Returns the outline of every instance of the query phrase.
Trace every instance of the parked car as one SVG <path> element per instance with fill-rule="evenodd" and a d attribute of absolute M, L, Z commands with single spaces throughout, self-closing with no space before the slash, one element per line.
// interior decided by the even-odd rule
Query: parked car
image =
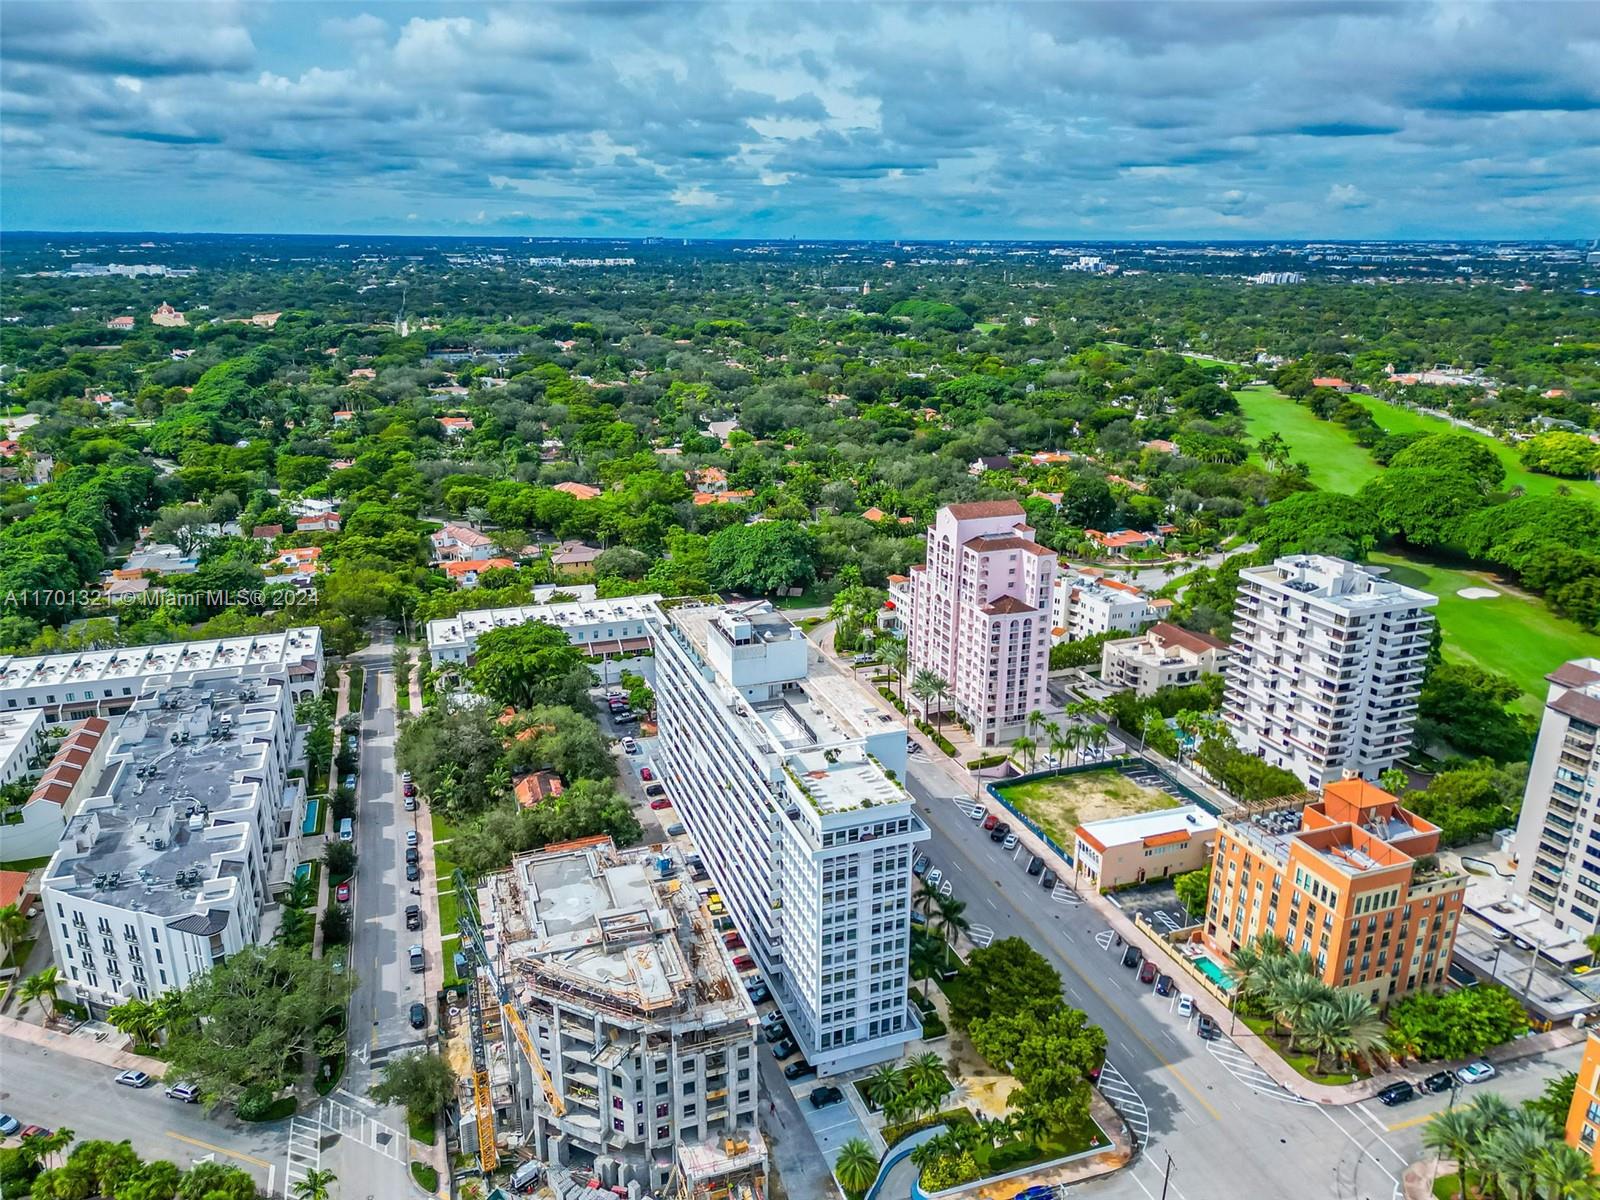
<path fill-rule="evenodd" d="M 666 832 L 668 836 L 676 837 L 683 835 L 686 831 L 685 826 L 680 823 L 676 823 L 667 827 Z"/>
<path fill-rule="evenodd" d="M 784 1039 L 774 1044 L 771 1048 L 771 1052 L 776 1060 L 783 1061 L 797 1052 L 797 1046 L 792 1040 Z"/>
<path fill-rule="evenodd" d="M 8 1114 L 0 1113 L 0 1136 L 9 1136 L 17 1132 L 21 1128 L 20 1123 L 13 1117 Z"/>
<path fill-rule="evenodd" d="M 416 847 L 419 842 L 419 834 L 417 830 L 413 829 L 406 832 L 406 845 L 409 847 Z"/>
<path fill-rule="evenodd" d="M 19 1135 L 21 1139 L 26 1140 L 49 1135 L 51 1130 L 45 1127 L 35 1124 L 30 1124 L 22 1128 Z"/>
<path fill-rule="evenodd" d="M 919 855 L 915 860 L 912 868 L 914 876 L 920 878 L 926 875 L 930 869 L 931 861 L 926 855 Z"/>
<path fill-rule="evenodd" d="M 843 1099 L 843 1092 L 838 1088 L 831 1085 L 823 1085 L 812 1090 L 809 1096 L 811 1107 L 819 1109 L 837 1102 Z"/>
<path fill-rule="evenodd" d="M 408 904 L 405 910 L 405 922 L 407 931 L 421 929 L 422 921 L 420 906 L 416 904 Z"/>
<path fill-rule="evenodd" d="M 197 1103 L 201 1094 L 197 1085 L 186 1083 L 177 1083 L 166 1088 L 165 1095 L 169 1098 L 185 1103 Z"/>
<path fill-rule="evenodd" d="M 1450 1071 L 1444 1070 L 1433 1073 L 1425 1078 L 1420 1085 L 1422 1091 L 1430 1093 L 1438 1093 L 1450 1090 L 1454 1082 L 1454 1077 Z"/>
<path fill-rule="evenodd" d="M 755 968 L 755 963 L 752 957 L 748 955 L 737 955 L 732 960 L 733 964 L 738 971 L 747 971 Z"/>
<path fill-rule="evenodd" d="M 115 1082 L 121 1085 L 142 1089 L 149 1086 L 152 1081 L 148 1074 L 139 1070 L 126 1070 L 115 1076 Z"/>
<path fill-rule="evenodd" d="M 1160 974 L 1157 979 L 1155 989 L 1157 995 L 1164 997 L 1169 996 L 1174 989 L 1174 982 L 1171 976 L 1164 974 Z"/>
<path fill-rule="evenodd" d="M 752 1004 L 760 1004 L 770 998 L 770 991 L 765 983 L 758 979 L 747 982 L 747 991 Z"/>
<path fill-rule="evenodd" d="M 1401 1081 L 1388 1085 L 1379 1092 L 1377 1096 L 1380 1102 L 1387 1106 L 1392 1106 L 1411 1101 L 1415 1098 L 1416 1094 L 1414 1087 L 1408 1082 Z"/>
<path fill-rule="evenodd" d="M 1049 1185 L 1034 1185 L 1013 1195 L 1010 1200 L 1054 1200 L 1057 1194 L 1056 1187 Z"/>
<path fill-rule="evenodd" d="M 410 968 L 413 973 L 424 973 L 426 962 L 424 949 L 420 944 L 412 944 L 408 950 Z"/>
<path fill-rule="evenodd" d="M 614 713 L 613 718 L 614 722 L 618 724 L 630 724 L 638 722 L 638 715 L 630 711 L 622 711 L 624 712 Z"/>
<path fill-rule="evenodd" d="M 409 845 L 405 851 L 405 861 L 410 864 L 415 864 L 419 862 L 419 851 L 417 847 Z"/>
<path fill-rule="evenodd" d="M 1158 973 L 1158 969 L 1156 963 L 1152 960 L 1147 960 L 1140 966 L 1139 979 L 1140 983 L 1145 984 L 1153 984 Z"/>
<path fill-rule="evenodd" d="M 1196 1023 L 1196 1032 L 1199 1037 L 1206 1040 L 1212 1039 L 1218 1031 L 1215 1021 L 1209 1016 L 1203 1013 L 1198 1016 Z"/>
<path fill-rule="evenodd" d="M 626 754 L 635 754 L 638 750 L 638 745 L 635 739 L 630 736 L 622 738 L 622 746 Z"/>
<path fill-rule="evenodd" d="M 969 811 L 970 818 L 975 821 L 980 821 L 985 819 L 985 810 L 982 805 L 974 804 Z M 992 818 L 996 820 L 999 818 Z"/>
<path fill-rule="evenodd" d="M 786 1080 L 793 1081 L 808 1077 L 814 1077 L 817 1072 L 816 1067 L 803 1060 L 799 1060 L 786 1065 L 783 1072 Z"/>
<path fill-rule="evenodd" d="M 910 921 L 912 925 L 923 926 L 927 926 L 927 918 L 923 913 L 913 910 L 910 914 Z"/>
<path fill-rule="evenodd" d="M 1014 834 L 1008 833 L 1005 837 L 1003 843 L 1003 849 L 1009 851 L 1014 851 L 1018 844 L 1018 837 Z"/>
<path fill-rule="evenodd" d="M 1181 994 L 1178 1000 L 1177 1007 L 1177 1012 L 1180 1017 L 1188 1018 L 1194 1012 L 1194 1002 L 1192 997 L 1188 994 Z"/>
<path fill-rule="evenodd" d="M 773 1013 L 774 1019 L 764 1023 L 763 1032 L 766 1040 L 771 1044 L 788 1038 L 790 1032 L 786 1023 L 780 1015 Z"/>
<path fill-rule="evenodd" d="M 404 811 L 415 811 L 417 808 L 417 800 L 414 794 L 407 794 L 404 799 Z"/>
<path fill-rule="evenodd" d="M 732 932 L 725 935 L 723 939 L 725 946 L 729 949 L 739 949 L 744 948 L 745 943 L 741 935 L 736 932 Z"/>
<path fill-rule="evenodd" d="M 403 784 L 408 784 L 412 783 L 413 779 L 411 772 L 409 770 L 401 772 L 401 780 Z"/>
<path fill-rule="evenodd" d="M 1044 870 L 1040 880 L 1041 887 L 1048 889 L 1054 889 L 1058 881 L 1058 875 L 1051 869 Z"/>
<path fill-rule="evenodd" d="M 989 813 L 983 817 L 982 824 L 982 828 L 986 830 L 992 830 L 999 822 L 999 817 L 993 813 Z"/>
<path fill-rule="evenodd" d="M 640 774 L 643 781 L 652 781 L 655 777 L 652 768 L 647 766 L 640 769 Z"/>
<path fill-rule="evenodd" d="M 658 811 L 672 807 L 671 802 L 663 796 L 650 800 L 649 805 L 650 809 Z"/>
<path fill-rule="evenodd" d="M 937 868 L 933 868 L 928 873 L 925 878 L 926 885 L 931 888 L 937 888 L 943 877 L 943 873 L 941 869 Z"/>
<path fill-rule="evenodd" d="M 415 798 L 417 791 L 415 784 L 407 782 L 402 786 L 403 796 L 407 798 Z"/>
<path fill-rule="evenodd" d="M 1456 1077 L 1464 1084 L 1470 1085 L 1480 1083 L 1494 1077 L 1497 1072 L 1491 1064 L 1484 1060 L 1478 1060 L 1461 1067 L 1456 1073 Z"/>
<path fill-rule="evenodd" d="M 662 797 L 666 795 L 664 786 L 658 783 L 654 783 L 645 788 L 645 795 L 648 797 Z"/>
<path fill-rule="evenodd" d="M 427 1024 L 427 1008 L 422 1002 L 415 1002 L 410 1005 L 409 1014 L 409 1023 L 413 1029 L 424 1029 Z"/>
<path fill-rule="evenodd" d="M 1122 959 L 1122 966 L 1130 968 L 1139 966 L 1142 959 L 1142 952 L 1136 947 L 1130 945 L 1126 947 Z"/>
<path fill-rule="evenodd" d="M 349 882 L 348 881 L 337 884 L 336 891 L 336 900 L 341 903 L 349 903 L 351 895 L 351 890 Z"/>

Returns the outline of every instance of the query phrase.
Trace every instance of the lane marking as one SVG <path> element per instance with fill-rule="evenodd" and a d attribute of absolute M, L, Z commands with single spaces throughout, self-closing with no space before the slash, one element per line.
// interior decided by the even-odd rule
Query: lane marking
<path fill-rule="evenodd" d="M 241 1152 L 234 1151 L 191 1137 L 169 1130 L 166 1135 L 176 1140 L 216 1153 L 240 1160 L 262 1168 L 271 1168 L 273 1164 L 254 1156 Z"/>
<path fill-rule="evenodd" d="M 1439 1114 L 1435 1112 L 1426 1114 L 1383 1127 L 1388 1132 L 1397 1132 L 1430 1122 Z"/>
<path fill-rule="evenodd" d="M 1371 1154 L 1344 1126 L 1334 1119 L 1324 1106 L 1318 1105 L 1314 1107 L 1348 1140 L 1357 1148 L 1359 1154 L 1358 1161 L 1362 1158 L 1370 1158 L 1375 1166 L 1398 1188 L 1400 1182 L 1383 1164 L 1376 1156 Z"/>

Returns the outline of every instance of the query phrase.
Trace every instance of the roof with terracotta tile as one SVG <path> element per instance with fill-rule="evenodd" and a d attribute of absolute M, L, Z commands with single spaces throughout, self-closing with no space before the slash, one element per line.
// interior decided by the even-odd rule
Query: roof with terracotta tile
<path fill-rule="evenodd" d="M 946 509 L 956 520 L 981 519 L 1008 516 L 1025 516 L 1024 511 L 1020 503 L 1014 500 L 1003 500 L 950 504 Z"/>

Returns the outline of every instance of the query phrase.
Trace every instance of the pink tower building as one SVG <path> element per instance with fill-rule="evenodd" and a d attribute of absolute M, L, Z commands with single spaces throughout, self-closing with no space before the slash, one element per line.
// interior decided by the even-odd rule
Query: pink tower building
<path fill-rule="evenodd" d="M 1044 706 L 1050 645 L 1050 605 L 1059 562 L 1055 553 L 1037 544 L 1020 503 L 1010 500 L 949 505 L 940 511 L 927 536 L 926 563 L 911 568 L 912 609 L 908 650 L 909 673 L 928 669 L 948 683 L 948 694 L 927 703 L 926 712 L 951 711 L 970 725 L 978 744 L 989 747 L 1021 733 L 1028 712 Z"/>

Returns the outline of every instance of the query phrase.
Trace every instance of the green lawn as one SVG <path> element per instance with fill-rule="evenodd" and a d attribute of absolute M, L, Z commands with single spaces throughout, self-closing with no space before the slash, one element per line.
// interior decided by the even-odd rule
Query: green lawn
<path fill-rule="evenodd" d="M 1289 1051 L 1276 1025 L 1268 1018 L 1261 1018 L 1240 1014 L 1238 1019 L 1250 1028 L 1287 1063 L 1309 1081 L 1340 1086 L 1364 1077 L 1360 1074 L 1346 1070 L 1340 1071 L 1320 1072 L 1316 1071 L 1316 1058 L 1314 1054 Z"/>
<path fill-rule="evenodd" d="M 1005 323 L 1001 322 L 979 322 L 974 324 L 974 329 L 980 334 L 986 335 L 996 330 L 1006 328 Z"/>
<path fill-rule="evenodd" d="M 1179 806 L 1178 800 L 1162 791 L 1145 788 L 1113 769 L 1054 776 L 998 787 L 997 792 L 1011 805 L 1034 821 L 1060 846 L 1072 847 L 1078 825 L 1091 821 Z"/>
<path fill-rule="evenodd" d="M 1533 714 L 1540 711 L 1546 690 L 1545 675 L 1569 659 L 1596 653 L 1600 638 L 1552 612 L 1539 600 L 1509 591 L 1489 573 L 1454 569 L 1416 556 L 1403 557 L 1390 553 L 1374 553 L 1369 557 L 1374 564 L 1390 567 L 1389 578 L 1439 596 L 1436 615 L 1444 634 L 1445 656 L 1510 676 L 1528 693 L 1518 707 Z M 1493 598 L 1468 599 L 1458 594 L 1465 588 L 1491 588 L 1501 593 Z"/>
<path fill-rule="evenodd" d="M 1319 419 L 1306 407 L 1295 403 L 1273 386 L 1245 388 L 1235 394 L 1240 404 L 1248 434 L 1257 441 L 1275 431 L 1288 443 L 1291 459 L 1309 464 L 1311 482 L 1322 488 L 1343 492 L 1353 492 L 1382 472 L 1367 450 L 1356 444 L 1344 426 Z M 1252 452 L 1251 460 L 1260 462 Z"/>
<path fill-rule="evenodd" d="M 50 860 L 50 855 L 31 859 L 0 861 L 0 870 L 4 870 L 28 872 L 46 866 Z"/>

